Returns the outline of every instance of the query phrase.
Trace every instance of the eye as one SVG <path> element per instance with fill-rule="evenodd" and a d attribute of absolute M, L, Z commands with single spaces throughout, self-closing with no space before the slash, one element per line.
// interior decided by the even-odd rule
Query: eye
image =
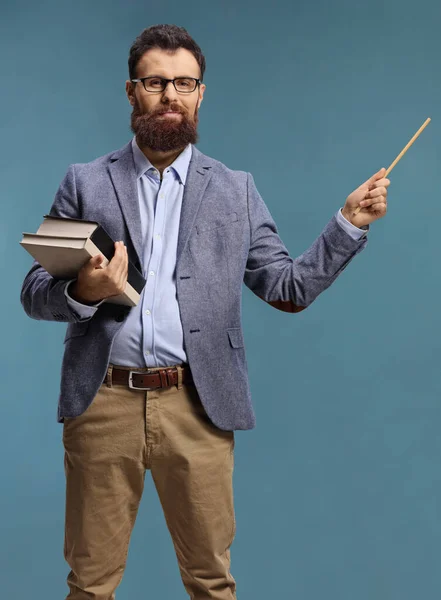
<path fill-rule="evenodd" d="M 160 78 L 151 78 L 147 80 L 147 83 L 149 86 L 158 88 L 162 87 L 162 79 Z"/>
<path fill-rule="evenodd" d="M 196 80 L 192 78 L 179 78 L 175 80 L 175 85 L 177 90 L 182 93 L 189 93 L 193 92 L 196 88 L 197 84 L 197 80 Z"/>

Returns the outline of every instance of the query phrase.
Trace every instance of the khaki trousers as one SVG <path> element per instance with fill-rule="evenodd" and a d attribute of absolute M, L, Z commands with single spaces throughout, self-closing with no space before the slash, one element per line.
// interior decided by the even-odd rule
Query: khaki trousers
<path fill-rule="evenodd" d="M 236 584 L 230 572 L 230 549 L 235 533 L 232 478 L 234 458 L 234 432 L 219 430 L 207 417 L 194 386 L 180 383 L 170 388 L 153 391 L 133 390 L 121 385 L 112 385 L 109 376 L 113 366 L 109 365 L 108 375 L 88 409 L 78 417 L 65 419 L 63 433 L 66 481 L 65 558 L 71 569 L 67 581 L 70 590 L 67 600 L 113 600 L 124 571 L 130 538 L 142 495 L 146 470 L 150 470 L 173 542 L 183 584 L 192 600 L 236 600 Z"/>

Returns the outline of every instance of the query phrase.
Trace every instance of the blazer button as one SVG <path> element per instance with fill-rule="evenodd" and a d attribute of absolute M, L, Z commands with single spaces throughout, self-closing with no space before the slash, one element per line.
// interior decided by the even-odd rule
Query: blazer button
<path fill-rule="evenodd" d="M 119 313 L 115 318 L 116 323 L 117 322 L 121 322 L 124 321 L 124 315 L 123 313 Z"/>

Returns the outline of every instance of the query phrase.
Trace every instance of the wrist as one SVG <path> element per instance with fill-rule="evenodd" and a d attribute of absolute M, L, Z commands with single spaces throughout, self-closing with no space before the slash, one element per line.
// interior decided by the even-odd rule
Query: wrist
<path fill-rule="evenodd" d="M 341 209 L 341 213 L 344 218 L 350 223 L 355 226 L 354 222 L 352 220 L 352 213 L 345 207 Z"/>
<path fill-rule="evenodd" d="M 77 280 L 70 285 L 69 290 L 69 294 L 73 300 L 82 304 L 87 305 L 91 305 L 95 303 L 100 301 L 100 299 L 91 298 L 84 290 L 82 290 L 78 284 Z"/>

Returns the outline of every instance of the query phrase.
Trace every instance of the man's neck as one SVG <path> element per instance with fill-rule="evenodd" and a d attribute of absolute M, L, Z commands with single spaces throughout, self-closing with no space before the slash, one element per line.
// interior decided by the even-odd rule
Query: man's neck
<path fill-rule="evenodd" d="M 158 170 L 162 177 L 163 172 L 167 167 L 171 165 L 182 152 L 184 148 L 179 149 L 168 152 L 155 151 L 147 147 L 140 145 L 138 141 L 137 142 L 140 149 L 153 166 Z"/>

